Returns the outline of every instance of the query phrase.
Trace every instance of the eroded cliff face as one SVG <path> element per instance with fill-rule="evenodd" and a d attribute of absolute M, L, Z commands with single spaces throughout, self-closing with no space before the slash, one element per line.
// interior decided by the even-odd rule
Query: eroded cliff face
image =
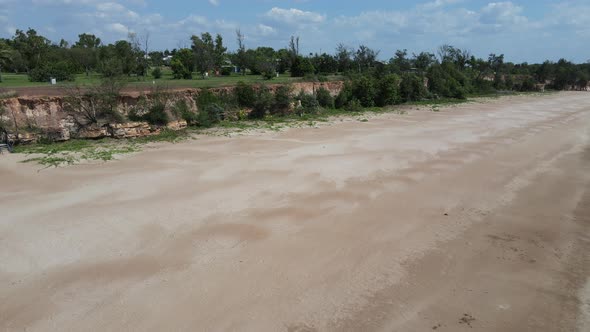
<path fill-rule="evenodd" d="M 40 137 L 44 137 L 58 141 L 68 140 L 72 138 L 98 138 L 107 137 L 122 138 L 146 136 L 159 133 L 162 127 L 152 126 L 144 122 L 108 123 L 100 125 L 85 126 L 80 124 L 73 116 L 64 110 L 64 96 L 42 97 L 34 97 L 20 96 L 16 97 L 0 100 L 0 108 L 5 109 L 4 114 L 0 116 L 0 120 L 6 123 L 11 130 L 11 137 L 15 138 L 18 131 L 19 140 L 24 143 L 33 142 Z M 343 82 L 301 82 L 291 84 L 293 96 L 302 92 L 309 94 L 322 87 L 328 90 L 334 96 L 338 94 L 343 87 Z M 168 104 L 172 105 L 179 100 L 184 100 L 192 112 L 198 112 L 195 98 L 202 89 L 179 89 L 166 91 L 169 95 Z M 137 106 L 141 98 L 150 98 L 150 93 L 140 92 L 125 92 L 120 97 L 117 111 L 126 118 L 130 110 Z M 174 119 L 166 127 L 175 130 L 183 129 L 188 125 L 185 121 Z M 217 94 L 234 92 L 232 87 L 208 89 Z M 273 91 L 281 85 L 269 85 L 268 88 Z"/>

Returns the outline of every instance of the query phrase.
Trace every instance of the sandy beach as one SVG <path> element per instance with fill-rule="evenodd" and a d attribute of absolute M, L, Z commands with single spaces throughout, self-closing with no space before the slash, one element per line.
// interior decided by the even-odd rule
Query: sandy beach
<path fill-rule="evenodd" d="M 204 137 L 175 144 L 164 144 L 112 162 L 45 169 L 32 163 L 19 163 L 27 156 L 3 154 L 0 160 L 0 331 L 497 331 L 590 331 L 590 92 L 565 92 L 538 96 L 513 96 L 440 108 L 438 112 L 410 109 L 407 114 L 388 113 L 371 117 L 366 121 L 336 119 L 322 128 L 300 128 L 236 137 Z"/>

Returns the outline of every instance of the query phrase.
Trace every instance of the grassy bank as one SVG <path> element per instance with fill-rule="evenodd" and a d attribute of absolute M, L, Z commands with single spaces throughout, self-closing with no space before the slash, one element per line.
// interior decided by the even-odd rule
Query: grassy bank
<path fill-rule="evenodd" d="M 22 161 L 25 163 L 33 162 L 50 167 L 54 167 L 73 164 L 85 161 L 88 162 L 104 162 L 116 159 L 119 156 L 136 152 L 141 151 L 143 145 L 156 142 L 175 142 L 183 140 L 190 137 L 188 130 L 177 131 L 163 130 L 160 134 L 133 139 L 126 139 L 120 140 L 107 138 L 96 140 L 91 140 L 73 139 L 65 142 L 39 143 L 28 145 L 20 145 L 14 147 L 14 153 L 24 154 L 30 157 Z"/>
<path fill-rule="evenodd" d="M 233 74 L 229 76 L 210 77 L 205 79 L 195 72 L 192 80 L 182 79 L 173 79 L 171 70 L 165 69 L 160 79 L 155 79 L 150 76 L 146 77 L 127 77 L 127 88 L 131 89 L 136 88 L 140 89 L 145 87 L 152 86 L 154 82 L 160 86 L 174 88 L 210 88 L 236 85 L 240 81 L 247 83 L 259 84 L 264 83 L 281 84 L 302 81 L 302 78 L 293 78 L 286 74 L 281 75 L 270 80 L 265 80 L 259 75 L 245 75 Z M 0 88 L 8 89 L 13 88 L 42 87 L 52 87 L 49 83 L 43 82 L 30 82 L 27 74 L 12 74 L 8 73 L 2 75 L 3 80 L 0 84 Z M 95 85 L 101 83 L 101 75 L 94 73 L 88 76 L 84 74 L 76 74 L 74 82 L 58 82 L 57 87 L 68 84 Z M 340 80 L 341 76 L 331 76 L 327 79 L 334 80 Z"/>

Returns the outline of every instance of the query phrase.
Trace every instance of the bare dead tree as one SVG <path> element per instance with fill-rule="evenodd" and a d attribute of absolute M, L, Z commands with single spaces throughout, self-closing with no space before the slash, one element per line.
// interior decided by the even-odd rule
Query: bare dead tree
<path fill-rule="evenodd" d="M 145 30 L 141 38 L 143 42 L 144 49 L 143 58 L 145 64 L 144 67 L 144 77 L 148 75 L 147 74 L 149 66 L 149 50 L 150 36 L 150 32 L 146 30 Z"/>
<path fill-rule="evenodd" d="M 111 78 L 105 79 L 99 85 L 93 86 L 84 86 L 76 85 L 63 87 L 64 95 L 64 110 L 69 114 L 73 116 L 75 121 L 81 126 L 88 126 L 94 124 L 100 125 L 103 122 L 120 122 L 122 118 L 121 114 L 116 110 L 119 104 L 120 92 L 125 84 L 120 80 Z"/>
<path fill-rule="evenodd" d="M 299 36 L 295 37 L 296 36 L 291 36 L 289 45 L 289 49 L 291 54 L 293 58 L 297 57 L 299 54 L 299 40 L 300 40 Z"/>
<path fill-rule="evenodd" d="M 236 37 L 238 45 L 238 48 L 236 56 L 237 63 L 236 64 L 239 68 L 242 75 L 245 75 L 246 69 L 247 60 L 246 49 L 244 42 L 245 38 L 240 29 L 236 29 Z"/>

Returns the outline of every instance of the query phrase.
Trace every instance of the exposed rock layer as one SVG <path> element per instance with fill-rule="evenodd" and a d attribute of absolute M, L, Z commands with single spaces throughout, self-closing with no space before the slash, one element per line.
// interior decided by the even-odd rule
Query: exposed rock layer
<path fill-rule="evenodd" d="M 124 138 L 145 136 L 160 132 L 161 128 L 153 126 L 143 122 L 132 122 L 128 123 L 85 126 L 80 126 L 71 115 L 64 110 L 64 95 L 55 95 L 50 97 L 44 96 L 22 96 L 0 100 L 0 108 L 7 110 L 1 120 L 8 122 L 13 128 L 17 124 L 20 142 L 35 142 L 41 135 L 56 141 L 64 141 L 73 138 L 84 138 L 93 139 L 105 137 Z M 320 87 L 324 87 L 333 95 L 338 94 L 343 86 L 343 82 L 301 82 L 292 84 L 292 93 L 296 94 L 302 91 L 306 93 L 312 93 Z M 137 105 L 141 97 L 145 96 L 149 98 L 150 92 L 134 91 L 126 91 L 121 95 L 118 110 L 122 115 L 127 115 L 130 109 Z M 199 112 L 193 98 L 199 94 L 202 89 L 184 89 L 180 90 L 170 90 L 170 104 L 180 100 L 185 100 L 193 112 Z M 174 121 L 165 126 L 170 129 L 175 130 L 185 129 L 188 124 L 184 121 Z M 210 89 L 214 94 L 231 93 L 234 87 L 222 87 Z M 268 85 L 269 89 L 275 90 L 281 85 Z M 56 89 L 53 93 L 64 92 Z"/>

